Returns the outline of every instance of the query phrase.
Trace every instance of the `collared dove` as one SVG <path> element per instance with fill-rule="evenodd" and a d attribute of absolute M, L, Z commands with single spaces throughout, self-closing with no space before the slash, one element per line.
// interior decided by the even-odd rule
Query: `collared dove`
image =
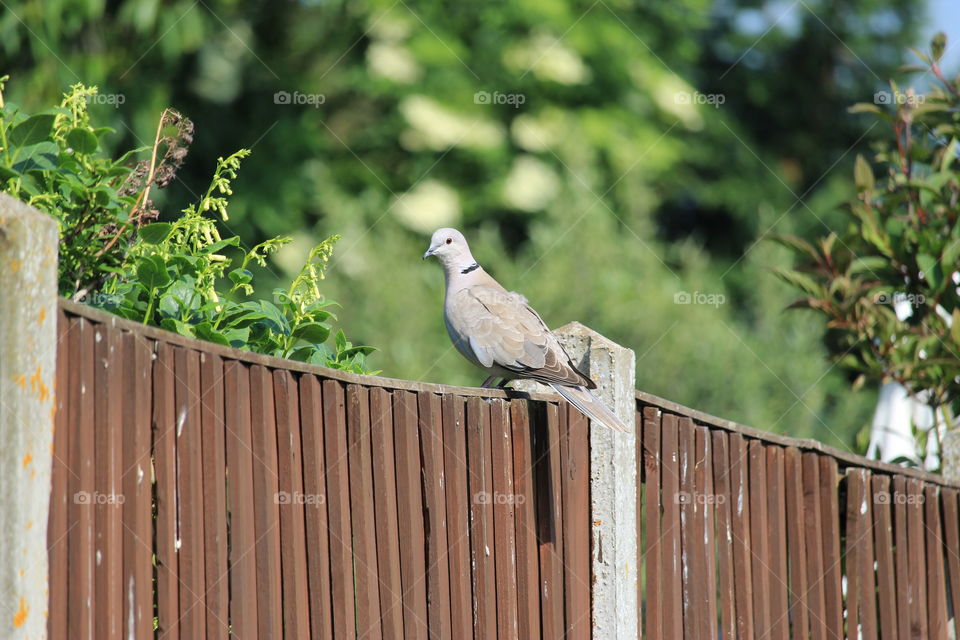
<path fill-rule="evenodd" d="M 423 258 L 436 256 L 444 269 L 446 285 L 444 316 L 446 327 L 455 346 L 467 360 L 490 374 L 482 386 L 490 388 L 499 377 L 503 379 L 498 386 L 502 387 L 507 381 L 518 378 L 529 378 L 549 385 L 587 417 L 614 430 L 626 432 L 631 430 L 591 392 L 596 386 L 592 380 L 577 369 L 557 339 L 523 296 L 506 290 L 476 262 L 463 235 L 455 229 L 441 228 L 433 234 L 430 245 Z"/>

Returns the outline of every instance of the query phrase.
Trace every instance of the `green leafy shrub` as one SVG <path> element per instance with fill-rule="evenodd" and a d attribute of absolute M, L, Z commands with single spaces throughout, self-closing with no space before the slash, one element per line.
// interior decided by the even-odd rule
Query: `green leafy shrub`
<path fill-rule="evenodd" d="M 374 349 L 349 343 L 341 329 L 333 335 L 331 306 L 337 303 L 322 296 L 319 284 L 339 236 L 331 236 L 312 249 L 304 266 L 287 289 L 274 289 L 271 300 L 255 299 L 253 264 L 266 267 L 266 258 L 290 240 L 280 235 L 244 251 L 239 236 L 221 237 L 216 217 L 227 221 L 228 197 L 242 159 L 250 154 L 246 149 L 219 160 L 210 186 L 198 202 L 185 208 L 173 222 L 158 222 L 158 212 L 150 199 L 151 188 L 164 188 L 175 178 L 194 136 L 192 122 L 169 109 L 161 117 L 153 147 L 134 150 L 114 159 L 104 156 L 100 140 L 112 130 L 92 126 L 86 106 L 97 89 L 74 85 L 59 107 L 34 114 L 24 114 L 15 106 L 2 103 L 3 77 L 0 81 L 0 189 L 54 216 L 60 228 L 59 288 L 62 294 L 140 322 L 219 344 L 360 373 L 367 372 L 366 358 Z M 149 150 L 149 159 L 134 160 Z"/>
<path fill-rule="evenodd" d="M 849 222 L 846 228 L 811 244 L 797 237 L 781 236 L 774 239 L 796 251 L 803 261 L 797 268 L 776 270 L 779 276 L 805 294 L 791 306 L 811 309 L 826 317 L 831 354 L 843 366 L 858 373 L 856 386 L 868 379 L 899 382 L 915 398 L 929 405 L 950 425 L 960 402 L 960 263 L 960 172 L 956 166 L 960 133 L 960 79 L 948 80 L 938 66 L 946 44 L 943 33 L 933 38 L 931 55 L 918 54 L 927 66 L 922 68 L 940 82 L 924 95 L 902 90 L 893 82 L 885 99 L 852 107 L 853 112 L 873 114 L 890 128 L 891 137 L 877 148 L 872 161 L 858 156 L 855 166 L 856 196 L 845 207 Z"/>

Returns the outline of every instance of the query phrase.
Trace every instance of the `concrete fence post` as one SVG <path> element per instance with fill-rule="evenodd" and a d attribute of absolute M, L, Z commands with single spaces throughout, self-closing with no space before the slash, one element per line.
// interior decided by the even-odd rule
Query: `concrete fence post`
<path fill-rule="evenodd" d="M 947 430 L 942 439 L 941 464 L 942 473 L 946 481 L 953 483 L 960 483 L 960 428 L 947 426 Z"/>
<path fill-rule="evenodd" d="M 0 604 L 0 637 L 15 640 L 46 638 L 47 633 L 48 583 L 47 528 L 51 483 L 57 329 L 57 225 L 52 218 L 0 192 L 0 443 Z"/>
<path fill-rule="evenodd" d="M 590 431 L 591 522 L 592 538 L 592 639 L 597 640 L 615 640 L 638 637 L 638 544 L 636 502 L 637 490 L 636 433 L 622 434 L 600 426 L 592 427 Z M 574 322 L 553 331 L 575 364 L 597 384 L 596 394 L 628 425 L 635 425 L 635 352 L 616 344 L 580 323 Z M 532 391 L 538 384 L 525 381 L 512 386 Z"/>

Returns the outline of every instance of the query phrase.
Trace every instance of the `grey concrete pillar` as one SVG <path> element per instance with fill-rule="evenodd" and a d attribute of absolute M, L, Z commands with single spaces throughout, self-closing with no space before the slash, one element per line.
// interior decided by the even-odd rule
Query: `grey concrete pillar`
<path fill-rule="evenodd" d="M 0 444 L 0 608 L 0 637 L 13 640 L 46 638 L 48 606 L 47 522 L 50 498 L 54 415 L 54 385 L 57 337 L 57 225 L 52 218 L 0 192 Z"/>
<path fill-rule="evenodd" d="M 960 484 L 960 428 L 954 427 L 947 430 L 943 437 L 942 442 L 941 462 L 942 474 L 948 482 Z"/>
<path fill-rule="evenodd" d="M 637 492 L 636 433 L 623 434 L 601 426 L 590 428 L 591 519 L 592 525 L 592 637 L 596 640 L 615 640 L 638 637 L 638 547 L 636 501 Z M 573 322 L 554 331 L 575 364 L 599 386 L 594 392 L 628 425 L 635 425 L 635 352 L 617 344 L 579 323 Z M 511 386 L 526 390 L 550 390 L 530 381 L 517 381 Z"/>

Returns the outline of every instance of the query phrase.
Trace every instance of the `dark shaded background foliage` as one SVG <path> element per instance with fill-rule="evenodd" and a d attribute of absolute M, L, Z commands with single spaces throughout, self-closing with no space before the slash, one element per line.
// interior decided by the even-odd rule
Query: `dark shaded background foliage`
<path fill-rule="evenodd" d="M 764 273 L 765 266 L 791 264 L 788 252 L 756 241 L 768 229 L 814 237 L 837 219 L 835 204 L 849 196 L 852 159 L 874 134 L 869 120 L 846 113 L 847 107 L 883 89 L 915 40 L 924 5 L 904 0 L 811 0 L 798 3 L 720 0 L 661 2 L 535 0 L 453 3 L 374 0 L 370 2 L 30 0 L 10 3 L 0 17 L 0 70 L 11 73 L 9 95 L 25 105 L 44 104 L 74 82 L 96 83 L 105 94 L 123 94 L 123 106 L 93 106 L 113 120 L 120 149 L 144 145 L 161 110 L 172 105 L 198 124 L 190 158 L 158 207 L 176 212 L 204 187 L 215 158 L 241 147 L 253 148 L 232 198 L 230 228 L 249 241 L 289 232 L 296 238 L 274 267 L 278 278 L 295 269 L 317 238 L 343 233 L 327 282 L 331 295 L 345 304 L 341 318 L 357 340 L 381 348 L 373 363 L 391 376 L 474 384 L 478 377 L 449 347 L 440 320 L 440 273 L 419 261 L 438 192 L 455 197 L 451 223 L 464 227 L 480 258 L 506 286 L 522 289 L 553 327 L 575 318 L 637 351 L 639 387 L 738 421 L 846 445 L 868 415 L 872 396 L 848 394 L 848 380 L 824 360 L 823 330 L 781 312 L 791 293 Z M 553 176 L 553 192 L 526 208 L 505 196 L 519 163 Z M 449 135 L 427 143 L 413 122 L 419 112 L 435 135 L 450 123 L 487 132 L 477 140 Z M 277 91 L 324 95 L 320 108 L 274 103 Z M 520 107 L 475 103 L 477 91 L 524 95 Z M 680 292 L 722 294 L 720 306 L 674 304 Z M 377 51 L 393 62 L 408 60 L 407 76 L 376 73 Z M 694 93 L 724 96 L 722 105 L 682 103 Z M 422 196 L 410 214 L 395 198 L 409 190 Z M 570 60 L 579 61 L 580 78 L 570 82 Z"/>

